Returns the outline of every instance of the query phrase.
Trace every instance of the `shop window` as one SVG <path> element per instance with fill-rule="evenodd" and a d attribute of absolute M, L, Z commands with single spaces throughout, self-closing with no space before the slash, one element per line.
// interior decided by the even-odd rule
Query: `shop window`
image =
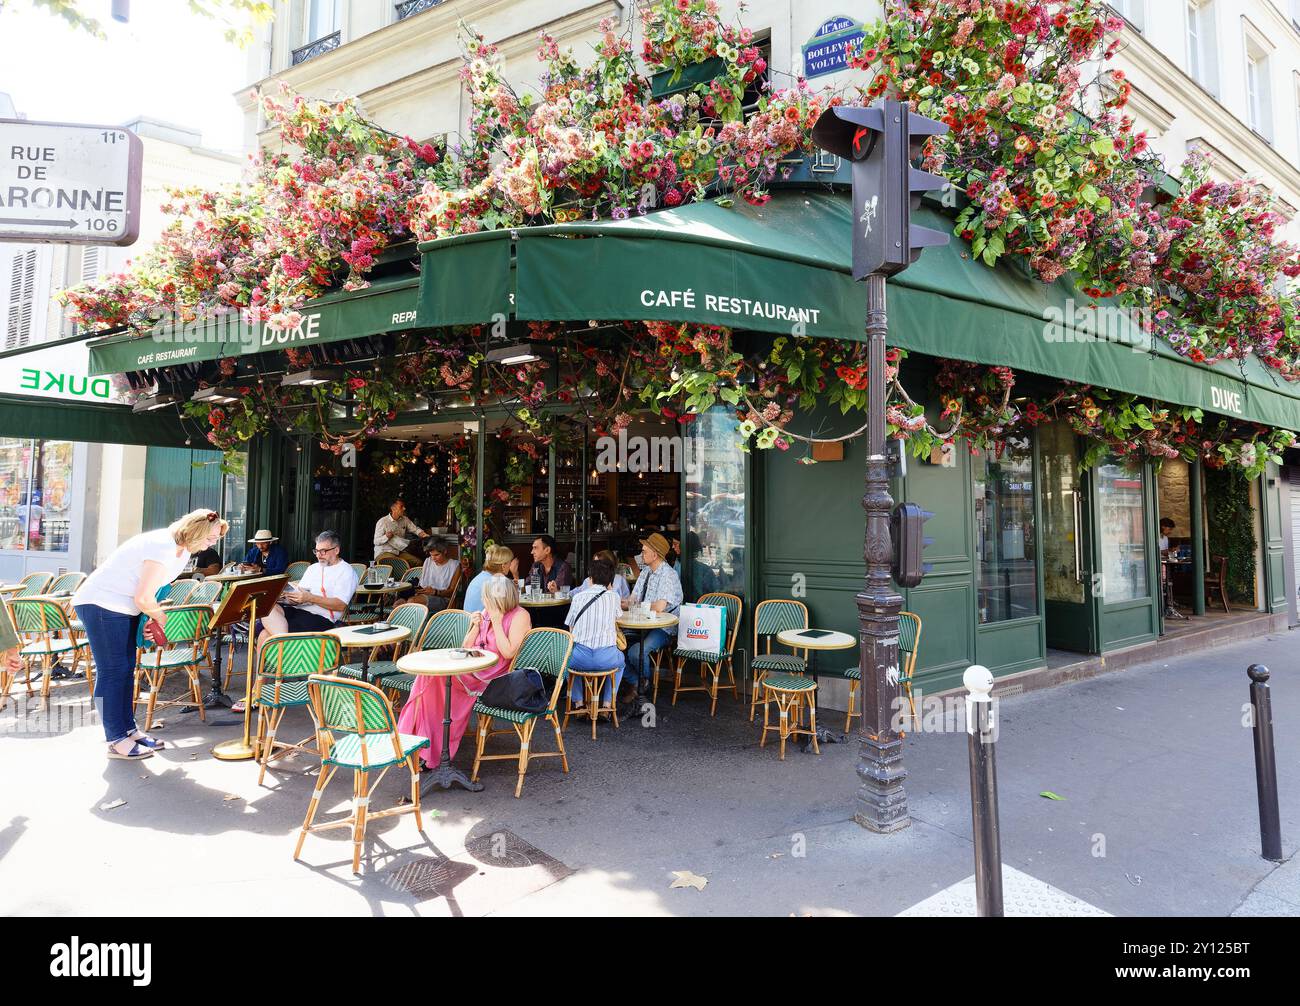
<path fill-rule="evenodd" d="M 745 598 L 746 564 L 745 456 L 738 448 L 735 431 L 736 421 L 727 408 L 717 407 L 704 413 L 686 428 L 689 451 L 685 460 L 686 536 L 683 541 L 684 561 L 682 572 L 683 585 L 688 597 L 721 590 Z"/>
<path fill-rule="evenodd" d="M 1101 598 L 1108 604 L 1149 597 L 1147 565 L 1143 470 L 1141 462 L 1113 458 L 1098 468 L 1096 481 L 1099 510 L 1099 544 L 1102 580 L 1098 585 Z"/>
<path fill-rule="evenodd" d="M 68 442 L 1 438 L 0 443 L 0 550 L 48 552 L 68 552 L 71 518 L 74 444 Z"/>
<path fill-rule="evenodd" d="M 979 621 L 984 624 L 1038 615 L 1038 605 L 1033 456 L 1030 440 L 1026 438 L 1008 438 L 1000 448 L 980 451 L 972 460 L 972 473 L 975 525 Z"/>

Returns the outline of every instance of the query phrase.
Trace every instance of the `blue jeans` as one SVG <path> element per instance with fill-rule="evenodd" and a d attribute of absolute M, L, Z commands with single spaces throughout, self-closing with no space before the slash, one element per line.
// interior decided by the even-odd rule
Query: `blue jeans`
<path fill-rule="evenodd" d="M 623 653 L 615 646 L 608 646 L 594 649 L 583 644 L 574 643 L 568 667 L 572 670 L 583 671 L 603 671 L 618 668 L 618 672 L 613 679 L 613 687 L 617 688 L 623 677 Z M 572 687 L 573 702 L 578 703 L 582 701 L 584 693 L 582 681 L 575 679 Z M 608 702 L 610 696 L 611 686 L 606 682 L 602 695 L 602 700 Z"/>
<path fill-rule="evenodd" d="M 634 683 L 639 683 L 641 668 L 640 651 L 644 645 L 647 656 L 645 671 L 648 679 L 654 671 L 649 663 L 649 654 L 665 647 L 675 638 L 663 629 L 655 628 L 646 633 L 635 643 L 630 642 L 626 651 L 624 679 Z"/>
<path fill-rule="evenodd" d="M 137 731 L 133 699 L 137 633 L 141 616 L 126 615 L 91 604 L 75 606 L 78 618 L 82 621 L 95 663 L 95 702 L 104 728 L 106 740 L 111 744 L 130 736 Z"/>

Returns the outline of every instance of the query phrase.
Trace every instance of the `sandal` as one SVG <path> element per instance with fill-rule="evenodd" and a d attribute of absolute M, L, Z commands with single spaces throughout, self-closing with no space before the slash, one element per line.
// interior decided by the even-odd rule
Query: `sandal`
<path fill-rule="evenodd" d="M 130 738 L 138 745 L 153 751 L 164 750 L 168 748 L 167 742 L 163 740 L 157 739 L 146 734 L 140 733 Z"/>
<path fill-rule="evenodd" d="M 114 746 L 110 745 L 108 751 L 108 756 L 110 759 L 131 761 L 142 760 L 153 757 L 154 752 L 142 746 L 138 743 L 133 743 L 132 747 L 128 753 L 120 753 Z"/>

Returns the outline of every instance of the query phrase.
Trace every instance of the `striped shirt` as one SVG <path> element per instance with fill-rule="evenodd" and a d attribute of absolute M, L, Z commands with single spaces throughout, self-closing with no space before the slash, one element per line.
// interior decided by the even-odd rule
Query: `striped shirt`
<path fill-rule="evenodd" d="M 621 607 L 618 593 L 614 589 L 586 585 L 573 594 L 566 620 L 575 644 L 581 644 L 596 649 L 616 645 L 616 619 L 621 615 Z"/>
<path fill-rule="evenodd" d="M 666 612 L 675 613 L 683 601 L 683 592 L 679 576 L 672 566 L 665 562 L 661 562 L 657 569 L 652 570 L 648 567 L 644 567 L 632 591 L 632 599 L 636 602 L 645 601 L 649 603 L 660 600 L 667 601 Z"/>

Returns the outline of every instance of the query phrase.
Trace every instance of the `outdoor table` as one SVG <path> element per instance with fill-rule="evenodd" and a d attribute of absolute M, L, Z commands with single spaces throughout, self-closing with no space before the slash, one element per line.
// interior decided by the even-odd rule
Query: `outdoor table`
<path fill-rule="evenodd" d="M 385 616 L 384 606 L 386 598 L 390 600 L 403 590 L 406 585 L 381 583 L 377 584 L 359 584 L 354 593 L 370 598 L 378 598 L 378 613 L 381 619 Z"/>
<path fill-rule="evenodd" d="M 225 583 L 258 577 L 265 574 L 254 572 L 231 572 L 229 573 L 219 573 L 208 576 L 205 579 L 212 582 Z"/>
<path fill-rule="evenodd" d="M 15 584 L 4 584 L 0 585 L 0 595 L 7 595 L 15 593 L 25 589 L 25 585 L 21 583 Z"/>
<path fill-rule="evenodd" d="M 644 643 L 649 632 L 655 629 L 666 629 L 679 624 L 677 616 L 667 613 L 660 613 L 645 617 L 633 610 L 629 610 L 616 619 L 616 625 L 625 630 L 637 633 L 640 641 L 638 690 L 642 695 L 649 690 L 649 684 L 646 678 L 645 669 L 646 654 Z"/>
<path fill-rule="evenodd" d="M 520 605 L 528 609 L 534 627 L 564 627 L 565 614 L 564 610 L 571 604 L 571 598 L 553 594 L 543 594 L 532 598 L 521 594 Z"/>
<path fill-rule="evenodd" d="M 445 685 L 442 751 L 438 767 L 421 793 L 428 793 L 436 784 L 447 790 L 454 783 L 471 792 L 482 791 L 482 783 L 472 782 L 460 771 L 451 765 L 450 746 L 452 678 L 457 675 L 483 670 L 496 664 L 500 658 L 497 654 L 482 649 L 440 648 L 409 653 L 398 659 L 397 666 L 403 672 L 419 676 L 440 676 L 445 678 Z M 412 701 L 421 702 L 422 697 L 413 693 Z M 469 652 L 469 656 L 457 658 L 456 653 Z"/>
<path fill-rule="evenodd" d="M 849 634 L 826 629 L 827 634 L 810 637 L 805 634 L 810 631 L 819 632 L 824 630 L 814 630 L 798 629 L 779 632 L 776 637 L 777 641 L 793 648 L 809 650 L 808 670 L 816 685 L 818 680 L 817 673 L 817 652 L 823 650 L 842 650 L 851 648 L 859 645 L 859 639 Z M 818 727 L 818 741 L 830 741 L 830 732 L 824 727 Z M 804 743 L 803 750 L 807 751 L 811 744 L 810 740 Z M 818 695 L 815 691 L 813 701 L 815 711 Z"/>
<path fill-rule="evenodd" d="M 362 680 L 368 683 L 373 683 L 369 676 L 369 664 L 371 653 L 375 647 L 401 642 L 411 635 L 410 629 L 400 626 L 393 626 L 377 632 L 367 632 L 365 626 L 345 626 L 326 630 L 328 634 L 335 635 L 343 648 L 363 648 L 361 672 Z"/>

